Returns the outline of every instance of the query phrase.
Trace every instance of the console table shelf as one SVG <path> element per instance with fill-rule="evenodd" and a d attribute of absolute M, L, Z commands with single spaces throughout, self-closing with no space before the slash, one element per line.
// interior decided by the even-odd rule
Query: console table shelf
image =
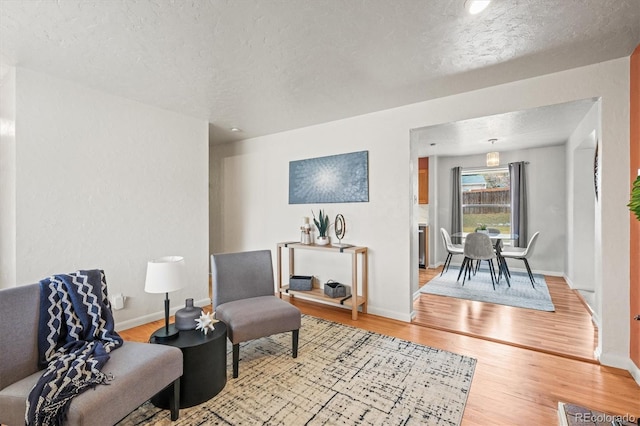
<path fill-rule="evenodd" d="M 367 296 L 368 278 L 367 274 L 368 264 L 368 251 L 367 247 L 351 246 L 347 247 L 307 245 L 296 242 L 283 242 L 277 244 L 277 275 L 278 291 L 280 295 L 287 294 L 291 297 L 298 296 L 337 305 L 342 305 L 350 307 L 352 311 L 352 319 L 357 321 L 358 315 L 358 308 L 362 307 L 362 313 L 367 313 Z M 294 261 L 294 253 L 295 249 L 324 251 L 351 255 L 352 282 L 351 283 L 351 297 L 345 298 L 332 298 L 325 295 L 322 288 L 315 287 L 309 291 L 297 291 L 289 290 L 289 286 L 283 284 L 282 263 L 282 248 L 288 249 L 289 253 L 289 276 L 294 275 L 295 264 Z M 358 267 L 357 260 L 359 254 L 361 261 L 361 294 L 359 294 L 358 283 Z"/>

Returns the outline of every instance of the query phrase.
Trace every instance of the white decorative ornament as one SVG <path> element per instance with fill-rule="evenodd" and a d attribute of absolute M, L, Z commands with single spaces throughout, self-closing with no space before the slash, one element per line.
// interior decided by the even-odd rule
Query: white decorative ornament
<path fill-rule="evenodd" d="M 205 313 L 203 310 L 200 318 L 194 320 L 197 322 L 196 330 L 202 330 L 205 335 L 207 334 L 209 330 L 214 330 L 214 324 L 219 321 L 214 319 L 214 313 Z"/>

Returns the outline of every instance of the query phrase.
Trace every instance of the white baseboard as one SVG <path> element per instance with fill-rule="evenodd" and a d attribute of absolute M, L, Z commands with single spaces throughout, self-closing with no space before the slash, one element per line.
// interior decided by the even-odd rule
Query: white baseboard
<path fill-rule="evenodd" d="M 628 370 L 638 385 L 639 387 L 640 385 L 640 367 L 637 366 L 634 362 L 630 360 L 630 367 Z"/>
<path fill-rule="evenodd" d="M 368 309 L 368 313 L 380 316 L 405 322 L 411 322 L 412 318 L 412 313 L 406 313 L 406 314 L 373 307 L 369 306 Z"/>
<path fill-rule="evenodd" d="M 139 317 L 128 320 L 117 322 L 115 326 L 116 331 L 120 331 L 146 324 L 150 322 L 156 321 L 164 318 L 164 311 L 159 311 Z M 194 302 L 194 306 L 200 306 L 211 305 L 211 299 L 206 298 Z M 180 305 L 175 307 L 170 308 L 170 315 L 174 315 L 178 310 L 183 308 L 184 306 Z"/>
<path fill-rule="evenodd" d="M 421 293 L 419 289 L 418 291 L 416 291 L 413 295 L 413 301 L 417 300 L 420 296 Z"/>
<path fill-rule="evenodd" d="M 411 313 L 404 314 L 393 311 L 373 307 L 369 304 L 367 311 L 370 314 L 376 315 L 384 317 L 391 319 L 394 319 L 406 322 L 411 322 Z M 337 302 L 321 300 L 314 297 L 307 297 L 303 294 L 296 294 L 295 298 L 298 298 L 316 303 L 335 307 L 339 307 L 350 311 L 352 308 L 345 305 L 341 305 Z"/>
<path fill-rule="evenodd" d="M 591 317 L 592 321 L 598 329 L 599 330 L 601 330 L 601 322 L 600 318 L 596 312 L 594 311 L 593 310 Z"/>
<path fill-rule="evenodd" d="M 562 277 L 571 289 L 575 288 L 574 287 L 574 284 L 572 280 L 565 274 L 562 274 Z"/>
<path fill-rule="evenodd" d="M 599 345 L 594 353 L 598 356 L 599 364 L 603 365 L 617 368 L 627 370 L 633 375 L 632 366 L 636 366 L 635 365 L 628 355 L 627 356 L 614 354 L 602 353 Z"/>
<path fill-rule="evenodd" d="M 594 355 L 595 359 L 599 361 L 601 356 L 601 347 L 598 345 L 594 351 Z"/>

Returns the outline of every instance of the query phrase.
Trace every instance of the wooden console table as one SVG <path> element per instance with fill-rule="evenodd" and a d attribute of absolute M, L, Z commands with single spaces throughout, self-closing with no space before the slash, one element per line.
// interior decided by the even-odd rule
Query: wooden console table
<path fill-rule="evenodd" d="M 284 292 L 291 297 L 298 295 L 304 297 L 334 304 L 350 306 L 352 311 L 352 319 L 357 321 L 358 315 L 358 308 L 362 305 L 362 312 L 367 313 L 367 296 L 368 278 L 367 274 L 368 264 L 368 251 L 367 247 L 343 247 L 311 245 L 307 245 L 296 242 L 285 242 L 277 244 L 277 275 L 278 291 L 281 298 Z M 296 249 L 303 250 L 315 250 L 329 252 L 334 252 L 340 254 L 346 253 L 351 255 L 352 278 L 351 289 L 351 297 L 345 298 L 332 298 L 325 295 L 323 289 L 315 286 L 311 291 L 297 291 L 289 290 L 289 285 L 283 285 L 282 278 L 282 249 L 286 247 L 289 251 L 289 276 L 294 275 L 294 252 Z M 357 258 L 360 253 L 361 259 L 361 296 L 358 292 L 358 271 Z"/>

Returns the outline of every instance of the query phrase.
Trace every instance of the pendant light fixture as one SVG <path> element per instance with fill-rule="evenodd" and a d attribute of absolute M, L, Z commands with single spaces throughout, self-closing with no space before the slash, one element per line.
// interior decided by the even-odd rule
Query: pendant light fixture
<path fill-rule="evenodd" d="M 487 153 L 486 158 L 486 166 L 489 167 L 495 167 L 499 165 L 499 152 L 495 151 Z M 498 139 L 489 139 L 489 142 L 493 145 L 497 140 Z"/>

